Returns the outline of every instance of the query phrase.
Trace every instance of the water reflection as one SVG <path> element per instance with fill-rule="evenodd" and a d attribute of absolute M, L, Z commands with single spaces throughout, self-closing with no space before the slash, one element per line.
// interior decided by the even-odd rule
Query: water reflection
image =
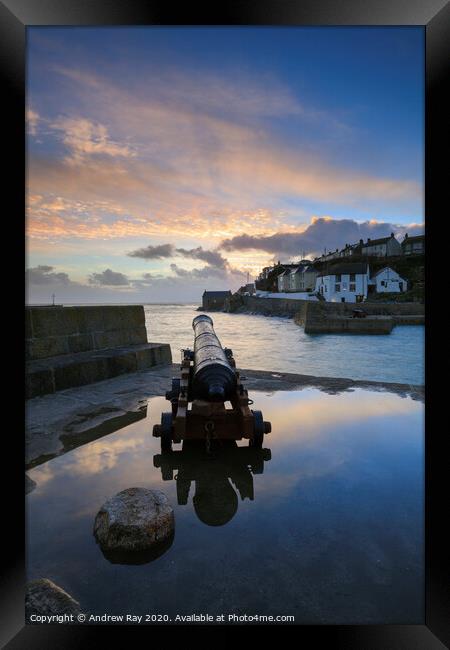
<path fill-rule="evenodd" d="M 113 417 L 105 417 L 105 414 L 121 410 L 109 407 L 101 407 L 81 414 L 72 422 L 63 429 L 59 437 L 62 446 L 59 450 L 49 454 L 34 453 L 32 440 L 27 443 L 27 453 L 28 459 L 25 464 L 26 469 L 34 468 L 44 464 L 50 460 L 67 452 L 107 436 L 132 424 L 147 419 L 147 405 L 145 404 L 136 411 L 127 411 Z"/>
<path fill-rule="evenodd" d="M 153 457 L 154 466 L 161 469 L 162 479 L 165 481 L 176 480 L 177 501 L 179 505 L 187 505 L 191 484 L 195 485 L 192 501 L 197 518 L 208 526 L 221 526 L 229 522 L 238 510 L 238 492 L 242 501 L 247 499 L 254 501 L 254 491 L 253 474 L 262 474 L 264 470 L 264 463 L 272 458 L 270 449 L 257 449 L 249 447 L 239 447 L 235 441 L 214 441 L 208 453 L 203 441 L 185 440 L 181 450 L 158 454 Z"/>
<path fill-rule="evenodd" d="M 255 402 L 273 423 L 273 431 L 264 441 L 271 449 L 272 459 L 258 459 L 258 452 L 241 442 L 200 463 L 201 454 L 187 446 L 165 458 L 160 458 L 159 441 L 150 434 L 166 405 L 164 397 L 153 397 L 148 401 L 147 417 L 29 470 L 29 477 L 38 485 L 27 496 L 27 579 L 46 577 L 59 584 L 92 613 L 160 612 L 171 615 L 204 612 L 218 615 L 231 609 L 270 615 L 294 614 L 296 624 L 423 623 L 423 556 L 424 468 L 423 403 L 393 393 L 358 390 L 332 395 L 310 388 L 267 394 L 255 391 Z M 93 519 L 107 498 L 131 486 L 164 490 L 175 512 L 176 533 L 171 547 L 153 561 L 137 566 L 112 563 L 104 558 L 92 534 Z"/>

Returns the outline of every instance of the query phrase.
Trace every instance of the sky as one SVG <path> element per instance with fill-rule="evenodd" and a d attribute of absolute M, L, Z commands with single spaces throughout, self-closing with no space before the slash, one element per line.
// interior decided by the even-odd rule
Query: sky
<path fill-rule="evenodd" d="M 54 293 L 57 303 L 128 302 L 199 302 L 204 290 L 235 290 L 275 260 L 290 261 L 372 237 L 423 233 L 424 222 L 424 28 L 270 27 L 189 28 L 185 27 L 30 27 L 27 31 L 27 302 L 50 303 Z"/>

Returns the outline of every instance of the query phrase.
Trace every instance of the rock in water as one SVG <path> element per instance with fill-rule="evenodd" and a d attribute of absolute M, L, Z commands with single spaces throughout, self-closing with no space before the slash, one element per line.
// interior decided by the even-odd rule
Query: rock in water
<path fill-rule="evenodd" d="M 110 561 L 121 563 L 142 563 L 147 562 L 162 554 L 172 543 L 174 531 L 174 515 L 173 510 L 165 494 L 158 490 L 151 490 L 143 488 L 129 488 L 120 492 L 106 501 L 96 516 L 94 526 L 94 535 L 104 554 Z"/>
<path fill-rule="evenodd" d="M 26 616 L 28 620 L 31 615 L 46 615 L 71 614 L 76 615 L 81 613 L 80 604 L 60 587 L 48 579 L 39 579 L 28 583 L 25 601 L 25 606 Z"/>

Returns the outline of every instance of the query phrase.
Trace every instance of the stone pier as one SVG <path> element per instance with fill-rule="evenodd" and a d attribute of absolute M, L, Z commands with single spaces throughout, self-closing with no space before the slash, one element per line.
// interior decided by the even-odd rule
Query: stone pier
<path fill-rule="evenodd" d="M 159 364 L 170 364 L 172 360 L 169 344 L 148 343 L 143 305 L 120 305 L 114 306 L 78 306 L 74 307 L 52 306 L 26 307 L 26 397 L 30 398 L 111 378 L 121 374 L 143 370 Z"/>
<path fill-rule="evenodd" d="M 425 321 L 424 305 L 420 303 L 383 303 L 379 302 L 349 303 L 336 303 L 314 300 L 282 298 L 261 298 L 254 296 L 243 296 L 235 294 L 226 302 L 225 311 L 233 313 L 254 313 L 269 316 L 281 316 L 295 319 L 296 323 L 304 327 L 307 334 L 330 333 L 383 334 L 389 334 L 396 325 L 423 325 Z M 361 308 L 367 314 L 366 318 L 352 318 L 352 311 L 357 308 Z"/>

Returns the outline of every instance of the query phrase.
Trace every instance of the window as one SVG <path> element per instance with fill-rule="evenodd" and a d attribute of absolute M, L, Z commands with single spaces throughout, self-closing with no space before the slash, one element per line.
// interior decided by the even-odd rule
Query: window
<path fill-rule="evenodd" d="M 350 282 L 355 282 L 355 274 L 350 274 Z"/>
<path fill-rule="evenodd" d="M 354 283 L 350 283 L 350 290 L 351 292 L 355 292 L 356 290 L 356 283 L 352 282 Z"/>
<path fill-rule="evenodd" d="M 335 278 L 336 282 L 340 282 L 341 280 L 341 274 L 336 274 Z"/>
<path fill-rule="evenodd" d="M 340 283 L 336 283 L 335 286 L 335 292 L 340 292 L 341 288 L 340 287 Z"/>

